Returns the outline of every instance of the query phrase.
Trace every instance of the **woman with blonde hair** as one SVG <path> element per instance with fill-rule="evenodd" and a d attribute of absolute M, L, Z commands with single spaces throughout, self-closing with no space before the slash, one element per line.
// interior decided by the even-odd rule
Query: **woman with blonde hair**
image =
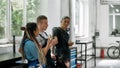
<path fill-rule="evenodd" d="M 54 45 L 54 40 L 53 40 L 49 38 L 48 39 L 47 46 L 44 48 L 41 47 L 41 46 L 36 39 L 37 35 L 38 37 L 39 31 L 39 30 L 36 23 L 33 22 L 27 23 L 26 27 L 24 29 L 24 34 L 21 44 L 20 51 L 22 55 L 23 60 L 24 59 L 27 59 L 28 61 L 28 68 L 32 67 L 37 68 L 39 67 L 37 67 L 39 63 L 39 66 L 42 66 L 44 68 L 44 65 L 46 65 L 46 58 L 45 57 L 47 53 L 50 48 L 50 47 Z"/>

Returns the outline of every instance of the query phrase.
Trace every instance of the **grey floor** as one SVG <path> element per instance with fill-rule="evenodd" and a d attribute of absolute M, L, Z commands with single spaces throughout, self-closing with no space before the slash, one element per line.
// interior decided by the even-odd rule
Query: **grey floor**
<path fill-rule="evenodd" d="M 94 60 L 93 59 L 87 62 L 87 68 L 120 68 L 120 59 L 102 59 L 98 58 L 97 60 L 96 58 L 96 67 L 94 64 Z M 82 68 L 85 68 L 85 64 L 83 62 Z"/>

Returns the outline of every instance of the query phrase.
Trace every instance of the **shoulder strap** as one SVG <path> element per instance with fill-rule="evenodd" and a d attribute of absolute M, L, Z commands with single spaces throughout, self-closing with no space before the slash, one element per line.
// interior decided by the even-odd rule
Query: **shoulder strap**
<path fill-rule="evenodd" d="M 40 34 L 38 35 L 44 39 L 47 39 L 45 37 Z M 46 32 L 44 32 L 46 36 L 48 36 Z"/>
<path fill-rule="evenodd" d="M 45 39 L 40 33 L 39 36 L 43 38 L 44 39 Z"/>
<path fill-rule="evenodd" d="M 45 32 L 43 32 L 46 34 L 47 37 L 49 35 Z"/>

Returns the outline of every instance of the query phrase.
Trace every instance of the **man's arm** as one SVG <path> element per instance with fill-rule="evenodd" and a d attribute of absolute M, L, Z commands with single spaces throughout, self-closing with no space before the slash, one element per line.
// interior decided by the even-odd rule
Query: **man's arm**
<path fill-rule="evenodd" d="M 56 36 L 58 37 L 59 31 L 58 32 L 58 27 L 55 27 L 52 29 L 52 33 L 53 37 Z"/>

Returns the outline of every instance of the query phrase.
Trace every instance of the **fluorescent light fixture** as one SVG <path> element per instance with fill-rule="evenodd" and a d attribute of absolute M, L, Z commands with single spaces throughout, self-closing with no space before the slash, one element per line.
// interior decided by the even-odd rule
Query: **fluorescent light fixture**
<path fill-rule="evenodd" d="M 119 9 L 115 9 L 116 12 L 119 12 Z"/>
<path fill-rule="evenodd" d="M 115 7 L 111 4 L 110 6 L 113 8 Z"/>

